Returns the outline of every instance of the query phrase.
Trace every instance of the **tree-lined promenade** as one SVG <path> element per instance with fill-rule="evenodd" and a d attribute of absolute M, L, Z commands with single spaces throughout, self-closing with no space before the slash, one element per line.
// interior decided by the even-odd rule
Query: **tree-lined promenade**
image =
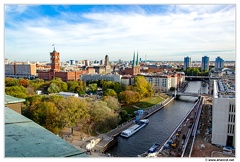
<path fill-rule="evenodd" d="M 83 134 L 93 135 L 97 133 L 104 133 L 113 129 L 118 125 L 128 120 L 132 117 L 134 117 L 134 111 L 129 111 L 127 107 L 135 108 L 135 112 L 138 109 L 145 109 L 148 107 L 160 102 L 166 98 L 166 96 L 158 97 L 160 96 L 153 97 L 153 86 L 147 82 L 143 76 L 137 76 L 135 79 L 135 84 L 130 86 L 124 86 L 120 83 L 116 82 L 102 80 L 97 82 L 92 82 L 86 83 L 82 81 L 74 81 L 64 82 L 59 78 L 55 78 L 50 81 L 44 81 L 40 79 L 31 80 L 23 79 L 5 78 L 5 93 L 12 96 L 26 99 L 25 105 L 22 109 L 22 114 L 27 117 L 56 134 L 60 134 L 64 127 L 71 128 L 72 131 L 76 126 Z M 86 94 L 86 92 L 92 92 L 93 94 L 97 91 L 97 87 L 102 87 L 103 95 L 102 99 L 98 99 L 89 97 L 64 97 L 56 94 L 61 91 L 78 93 L 80 96 Z M 49 95 L 35 95 L 36 90 L 41 90 Z"/>

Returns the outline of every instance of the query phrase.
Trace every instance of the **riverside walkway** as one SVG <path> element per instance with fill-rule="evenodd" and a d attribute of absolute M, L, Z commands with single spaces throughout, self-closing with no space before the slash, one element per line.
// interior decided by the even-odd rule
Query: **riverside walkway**
<path fill-rule="evenodd" d="M 96 139 L 101 139 L 101 141 L 94 146 L 92 150 L 99 152 L 103 152 L 107 150 L 110 147 L 117 142 L 117 138 L 116 136 L 120 134 L 123 131 L 131 126 L 135 124 L 135 118 L 132 119 L 120 125 L 114 129 L 109 132 L 105 134 L 102 134 L 96 137 Z M 158 111 L 171 102 L 171 101 L 175 98 L 171 97 L 162 102 L 155 105 L 146 110 L 144 110 L 143 114 L 140 118 L 139 120 L 144 119 L 150 116 Z"/>

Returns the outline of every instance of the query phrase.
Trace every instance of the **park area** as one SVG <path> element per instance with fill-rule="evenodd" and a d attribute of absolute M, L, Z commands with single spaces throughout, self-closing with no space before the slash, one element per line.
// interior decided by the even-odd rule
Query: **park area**
<path fill-rule="evenodd" d="M 144 110 L 149 108 L 161 102 L 162 102 L 168 98 L 168 96 L 164 94 L 162 94 L 158 96 L 154 96 L 146 98 L 145 98 L 136 103 L 132 105 L 121 105 L 122 109 L 126 111 L 127 111 L 128 114 L 134 114 L 134 111 L 136 111 L 140 109 L 143 109 Z"/>

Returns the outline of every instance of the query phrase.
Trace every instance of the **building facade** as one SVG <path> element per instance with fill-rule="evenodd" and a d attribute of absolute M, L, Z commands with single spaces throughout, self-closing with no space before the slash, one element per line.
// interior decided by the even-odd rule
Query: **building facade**
<path fill-rule="evenodd" d="M 36 72 L 36 64 L 26 63 L 13 63 L 9 64 L 5 64 L 5 75 L 6 77 L 23 78 L 35 78 L 37 73 Z"/>
<path fill-rule="evenodd" d="M 213 89 L 213 97 L 212 118 L 212 143 L 218 145 L 235 147 L 235 108 L 236 110 L 235 101 L 235 87 L 234 83 L 228 80 L 220 80 L 218 81 L 214 80 Z"/>
<path fill-rule="evenodd" d="M 185 57 L 184 60 L 184 70 L 185 70 L 190 67 L 192 67 L 191 57 Z"/>
<path fill-rule="evenodd" d="M 202 65 L 201 69 L 202 71 L 206 70 L 209 71 L 209 57 L 205 56 L 203 57 L 202 58 Z"/>
<path fill-rule="evenodd" d="M 175 83 L 174 81 L 172 82 L 171 77 L 171 75 L 166 75 L 150 74 L 146 74 L 144 75 L 143 75 L 149 83 L 153 85 L 156 92 L 158 91 L 159 93 L 159 91 L 162 92 L 168 92 L 170 89 L 172 85 L 173 84 L 171 83 Z M 177 81 L 177 78 L 176 79 Z"/>

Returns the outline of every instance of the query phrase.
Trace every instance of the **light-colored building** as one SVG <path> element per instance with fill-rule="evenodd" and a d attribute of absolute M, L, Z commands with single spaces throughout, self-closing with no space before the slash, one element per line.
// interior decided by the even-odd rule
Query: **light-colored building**
<path fill-rule="evenodd" d="M 103 80 L 107 80 L 115 82 L 120 82 L 121 84 L 121 81 L 122 75 L 105 74 L 82 74 L 79 79 L 83 81 L 89 81 L 93 80 L 94 81 Z"/>
<path fill-rule="evenodd" d="M 166 75 L 152 74 L 144 74 L 143 76 L 145 77 L 148 82 L 153 84 L 155 91 L 166 92 L 168 92 L 170 89 L 172 85 L 171 77 L 170 75 Z"/>
<path fill-rule="evenodd" d="M 213 98 L 212 119 L 212 143 L 224 146 L 228 146 L 235 147 L 235 95 L 235 83 L 229 80 L 220 80 L 218 81 L 214 80 L 213 89 Z"/>
<path fill-rule="evenodd" d="M 171 87 L 177 88 L 178 86 L 178 78 L 177 74 L 175 74 L 171 76 Z"/>
<path fill-rule="evenodd" d="M 5 76 L 8 77 L 25 77 L 27 78 L 36 77 L 36 64 L 26 63 L 12 63 L 10 64 L 5 64 Z"/>

